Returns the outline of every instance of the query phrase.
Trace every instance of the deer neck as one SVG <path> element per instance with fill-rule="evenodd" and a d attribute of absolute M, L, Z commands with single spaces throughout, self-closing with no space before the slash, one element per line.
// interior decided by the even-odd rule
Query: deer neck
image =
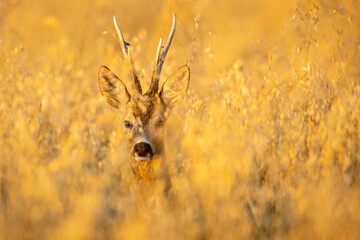
<path fill-rule="evenodd" d="M 148 183 L 154 182 L 154 180 L 162 176 L 166 170 L 165 164 L 164 161 L 162 154 L 158 155 L 154 158 L 148 161 L 144 162 L 137 161 L 133 158 L 131 159 L 130 166 L 133 173 L 133 178 L 136 182 L 141 181 L 146 182 L 150 182 Z"/>
<path fill-rule="evenodd" d="M 169 174 L 167 165 L 165 159 L 162 154 L 157 156 L 157 157 L 146 162 L 139 162 L 133 159 L 132 159 L 130 164 L 133 174 L 133 178 L 135 186 L 139 194 L 143 194 L 145 190 L 151 188 L 155 185 L 160 183 L 160 186 L 162 186 L 162 190 L 165 195 L 169 195 L 168 194 L 172 186 Z"/>

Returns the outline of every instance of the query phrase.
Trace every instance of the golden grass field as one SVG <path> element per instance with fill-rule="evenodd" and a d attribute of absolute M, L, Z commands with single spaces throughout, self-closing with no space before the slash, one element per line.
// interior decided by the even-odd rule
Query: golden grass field
<path fill-rule="evenodd" d="M 60 1 L 38 0 L 1 0 L 0 6 L 0 239 L 319 239 L 360 239 L 360 4 L 358 0 L 286 1 L 204 0 L 114 1 L 86 0 Z M 178 19 L 177 30 L 163 69 L 162 80 L 186 62 L 191 68 L 190 87 L 186 98 L 173 109 L 165 128 L 166 155 L 173 185 L 174 198 L 171 202 L 156 190 L 148 199 L 140 201 L 134 191 L 128 153 L 122 134 L 122 117 L 103 100 L 98 88 L 97 73 L 100 65 L 106 65 L 128 82 L 126 70 L 112 20 L 114 13 L 126 39 L 130 42 L 135 65 L 145 85 L 149 84 L 153 59 L 159 38 L 166 38 L 171 25 L 173 11 Z"/>

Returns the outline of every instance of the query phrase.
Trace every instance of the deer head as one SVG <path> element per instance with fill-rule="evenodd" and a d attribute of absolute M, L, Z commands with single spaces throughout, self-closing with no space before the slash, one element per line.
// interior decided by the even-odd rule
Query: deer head
<path fill-rule="evenodd" d="M 144 93 L 134 67 L 130 52 L 130 44 L 126 42 L 118 25 L 114 15 L 114 24 L 119 38 L 122 51 L 127 63 L 133 85 L 129 89 L 110 69 L 105 66 L 100 67 L 98 76 L 99 86 L 102 95 L 111 106 L 117 109 L 125 109 L 126 113 L 122 124 L 123 132 L 132 161 L 137 164 L 147 164 L 158 157 L 162 155 L 164 147 L 164 125 L 166 121 L 169 109 L 180 99 L 184 96 L 189 86 L 190 74 L 190 69 L 186 64 L 177 70 L 159 87 L 160 74 L 168 51 L 175 33 L 176 25 L 176 18 L 173 14 L 173 23 L 167 41 L 163 47 L 161 38 L 158 46 L 156 55 L 149 89 Z"/>

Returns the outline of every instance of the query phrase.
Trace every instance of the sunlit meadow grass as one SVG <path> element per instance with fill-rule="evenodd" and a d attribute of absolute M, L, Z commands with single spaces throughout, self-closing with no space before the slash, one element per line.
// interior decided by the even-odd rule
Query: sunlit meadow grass
<path fill-rule="evenodd" d="M 36 1 L 4 0 L 0 5 L 0 239 L 315 239 L 360 239 L 360 132 L 359 128 L 360 112 L 360 5 L 358 1 L 186 1 L 69 1 Z M 170 201 L 155 189 L 149 198 L 140 200 L 134 190 L 128 156 L 121 130 L 122 117 L 102 99 L 98 89 L 97 72 L 100 65 L 107 65 L 125 81 L 129 81 L 112 24 L 112 15 L 115 14 L 126 38 L 130 42 L 136 67 L 145 85 L 149 85 L 150 73 L 158 39 L 166 36 L 171 24 L 172 11 L 176 13 L 178 20 L 177 31 L 162 73 L 163 80 L 184 63 L 190 64 L 191 72 L 190 89 L 184 101 L 173 109 L 166 125 L 166 156 L 173 186 L 173 197 Z"/>

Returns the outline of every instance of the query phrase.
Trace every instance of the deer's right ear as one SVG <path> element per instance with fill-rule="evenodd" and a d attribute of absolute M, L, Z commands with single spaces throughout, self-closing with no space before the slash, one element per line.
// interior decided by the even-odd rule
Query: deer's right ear
<path fill-rule="evenodd" d="M 125 85 L 110 69 L 105 66 L 101 66 L 99 70 L 98 77 L 100 91 L 103 96 L 109 104 L 115 108 L 119 109 L 119 108 L 130 100 L 130 95 Z"/>

